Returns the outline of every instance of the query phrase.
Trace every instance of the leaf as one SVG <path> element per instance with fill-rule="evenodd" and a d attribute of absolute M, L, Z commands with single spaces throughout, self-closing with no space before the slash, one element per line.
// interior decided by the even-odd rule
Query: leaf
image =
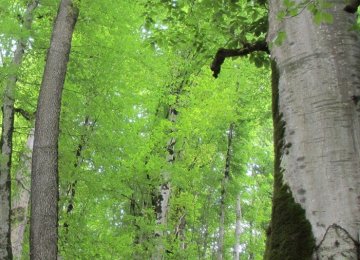
<path fill-rule="evenodd" d="M 330 8 L 334 6 L 334 4 L 325 0 L 320 0 L 318 1 L 319 7 L 319 9 L 326 9 Z"/>
<path fill-rule="evenodd" d="M 316 3 L 311 3 L 307 6 L 307 10 L 313 14 L 315 14 L 317 11 L 318 10 L 315 4 Z"/>
<path fill-rule="evenodd" d="M 314 16 L 314 22 L 318 25 L 320 25 L 322 23 L 326 23 L 330 24 L 333 23 L 333 18 L 332 14 L 324 12 L 319 12 L 321 11 L 317 12 Z"/>
<path fill-rule="evenodd" d="M 277 35 L 277 36 L 274 41 L 275 45 L 279 46 L 280 45 L 283 43 L 286 37 L 286 33 L 284 31 L 280 31 Z"/>
<path fill-rule="evenodd" d="M 282 10 L 283 11 L 279 11 L 277 14 L 277 19 L 279 20 L 283 20 L 286 15 L 286 11 Z"/>
<path fill-rule="evenodd" d="M 330 13 L 323 13 L 323 22 L 325 23 L 332 24 L 333 22 L 333 15 Z"/>
<path fill-rule="evenodd" d="M 288 0 L 284 0 L 284 2 L 283 3 L 286 8 L 289 8 L 294 7 L 296 3 L 294 2 L 296 1 Z"/>

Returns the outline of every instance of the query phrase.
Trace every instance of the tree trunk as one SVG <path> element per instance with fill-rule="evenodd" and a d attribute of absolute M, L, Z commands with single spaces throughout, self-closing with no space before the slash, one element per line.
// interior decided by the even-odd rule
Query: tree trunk
<path fill-rule="evenodd" d="M 282 0 L 270 0 L 270 8 L 268 41 L 272 42 L 280 30 L 286 33 L 286 40 L 279 46 L 274 45 L 271 51 L 271 56 L 274 60 L 273 65 L 273 94 L 275 154 L 274 188 L 272 222 L 269 230 L 265 259 L 358 259 L 360 219 L 360 160 L 360 112 L 357 100 L 360 93 L 360 79 L 359 75 L 360 61 L 360 44 L 358 32 L 349 29 L 356 23 L 355 15 L 344 12 L 345 2 L 338 0 L 330 1 L 335 5 L 326 10 L 333 15 L 334 22 L 330 24 L 314 25 L 312 14 L 305 9 L 296 16 L 279 21 L 276 16 L 281 8 Z"/>
<path fill-rule="evenodd" d="M 228 131 L 228 139 L 227 150 L 225 166 L 224 172 L 224 176 L 222 180 L 221 187 L 220 211 L 219 235 L 218 244 L 218 255 L 217 259 L 220 260 L 224 259 L 225 257 L 224 239 L 225 233 L 225 225 L 226 203 L 226 192 L 227 192 L 226 188 L 230 175 L 230 170 L 232 142 L 233 136 L 234 125 L 232 122 L 231 124 Z"/>
<path fill-rule="evenodd" d="M 0 173 L 0 259 L 12 258 L 11 245 L 10 239 L 11 235 L 10 220 L 11 198 L 11 179 L 10 175 L 12 152 L 12 139 L 14 124 L 14 114 L 15 92 L 16 83 L 18 79 L 17 74 L 17 69 L 21 65 L 26 45 L 26 39 L 22 38 L 17 41 L 17 42 L 15 51 L 11 66 L 15 69 L 15 72 L 9 76 L 4 92 L 2 111 L 3 115 L 1 138 L 0 144 L 1 148 Z M 24 16 L 24 21 L 23 25 L 26 31 L 31 28 L 33 10 L 37 7 L 39 1 L 31 1 L 27 7 Z"/>
<path fill-rule="evenodd" d="M 86 147 L 88 142 L 89 136 L 95 126 L 96 122 L 96 120 L 92 121 L 89 116 L 86 116 L 84 121 L 83 124 L 84 129 L 85 127 L 85 131 L 80 137 L 80 141 L 77 147 L 75 155 L 75 160 L 74 165 L 73 163 L 74 168 L 71 174 L 71 181 L 67 184 L 66 195 L 67 199 L 68 199 L 66 207 L 66 214 L 68 215 L 73 211 L 75 198 L 77 181 L 78 177 L 76 175 L 76 171 L 80 169 L 82 162 L 83 164 L 83 152 Z M 64 228 L 66 229 L 66 236 L 69 228 L 69 225 L 66 221 L 64 224 Z M 67 239 L 65 236 L 64 240 L 66 241 Z"/>
<path fill-rule="evenodd" d="M 234 255 L 234 260 L 239 260 L 240 258 L 241 247 L 240 243 L 241 227 L 242 214 L 241 211 L 241 197 L 239 192 L 236 198 L 236 215 L 235 232 L 235 236 Z"/>
<path fill-rule="evenodd" d="M 11 213 L 12 223 L 11 234 L 12 252 L 14 259 L 20 259 L 22 254 L 24 235 L 28 219 L 28 210 L 30 199 L 30 181 L 31 163 L 33 146 L 34 138 L 34 132 L 32 128 L 28 137 L 26 149 L 28 149 L 21 156 L 21 168 L 17 171 L 16 176 L 16 180 L 18 184 L 18 191 L 16 196 L 17 197 L 13 196 Z"/>
<path fill-rule="evenodd" d="M 160 191 L 157 197 L 155 211 L 156 209 L 156 223 L 159 228 L 156 232 L 155 236 L 157 237 L 156 241 L 155 252 L 151 259 L 155 259 L 153 260 L 163 259 L 165 250 L 162 240 L 163 234 L 162 227 L 165 227 L 167 223 L 167 217 L 169 209 L 169 204 L 171 189 L 171 185 L 169 181 L 169 176 L 162 176 L 164 183 L 160 187 Z M 167 144 L 167 152 L 168 150 L 167 161 L 169 163 L 174 163 L 175 159 L 175 150 L 176 138 L 171 137 Z M 168 114 L 167 119 L 174 123 L 176 121 L 177 111 L 173 108 L 170 107 Z"/>
<path fill-rule="evenodd" d="M 78 10 L 73 4 L 71 0 L 61 0 L 57 16 L 55 21 L 49 50 L 38 101 L 35 129 L 35 135 L 32 166 L 31 207 L 30 246 L 30 255 L 31 259 L 56 259 L 58 250 L 57 246 L 58 204 L 58 146 L 59 124 L 61 101 L 61 96 L 65 78 L 71 45 L 72 36 L 78 14 Z"/>

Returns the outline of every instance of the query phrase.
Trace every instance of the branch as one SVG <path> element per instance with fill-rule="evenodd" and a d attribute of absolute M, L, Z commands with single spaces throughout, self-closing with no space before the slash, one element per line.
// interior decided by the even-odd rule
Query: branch
<path fill-rule="evenodd" d="M 17 113 L 21 114 L 26 120 L 30 121 L 35 117 L 35 113 L 31 113 L 21 108 L 14 108 L 14 111 Z"/>
<path fill-rule="evenodd" d="M 348 12 L 349 13 L 356 13 L 359 5 L 360 5 L 360 0 L 351 0 L 347 6 L 345 6 L 344 11 Z"/>
<path fill-rule="evenodd" d="M 221 70 L 221 66 L 226 58 L 231 57 L 245 56 L 251 53 L 258 51 L 263 51 L 269 54 L 269 50 L 266 42 L 264 41 L 259 41 L 252 44 L 245 45 L 243 48 L 239 49 L 230 49 L 220 48 L 217 52 L 213 61 L 210 67 L 213 72 L 213 77 L 217 78 Z"/>

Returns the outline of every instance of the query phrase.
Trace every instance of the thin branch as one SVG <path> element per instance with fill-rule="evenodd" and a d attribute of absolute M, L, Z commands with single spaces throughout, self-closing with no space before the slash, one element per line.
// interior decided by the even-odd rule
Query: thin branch
<path fill-rule="evenodd" d="M 31 113 L 21 108 L 14 108 L 14 111 L 17 113 L 21 114 L 26 120 L 31 121 L 33 118 L 34 120 L 35 114 L 36 113 Z"/>

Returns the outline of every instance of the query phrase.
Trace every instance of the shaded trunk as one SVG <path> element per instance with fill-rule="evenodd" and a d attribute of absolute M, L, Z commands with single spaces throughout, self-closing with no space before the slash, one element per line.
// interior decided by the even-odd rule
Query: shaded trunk
<path fill-rule="evenodd" d="M 29 205 L 30 199 L 30 181 L 31 163 L 33 146 L 34 138 L 34 129 L 32 129 L 28 137 L 26 149 L 27 149 L 21 156 L 21 168 L 17 171 L 16 176 L 16 180 L 18 184 L 17 192 L 16 196 L 17 197 L 13 196 L 12 203 L 12 222 L 11 235 L 12 251 L 14 259 L 20 259 L 22 254 L 23 249 L 23 245 L 24 235 L 28 220 Z"/>
<path fill-rule="evenodd" d="M 10 219 L 11 199 L 11 179 L 10 175 L 12 152 L 12 139 L 14 124 L 14 113 L 15 93 L 16 83 L 18 79 L 17 70 L 21 65 L 23 58 L 27 39 L 22 38 L 17 41 L 14 56 L 11 65 L 15 72 L 9 75 L 7 83 L 4 91 L 2 111 L 3 115 L 1 138 L 0 144 L 1 148 L 0 173 L 0 259 L 12 258 L 10 237 L 11 237 Z M 31 26 L 33 10 L 37 7 L 39 1 L 31 1 L 27 7 L 23 18 L 24 22 L 23 25 L 25 30 L 29 30 Z"/>
<path fill-rule="evenodd" d="M 165 252 L 165 248 L 161 239 L 163 237 L 163 233 L 162 228 L 166 227 L 167 221 L 167 216 L 169 208 L 169 204 L 171 189 L 171 185 L 169 180 L 169 176 L 166 176 L 167 172 L 162 176 L 164 183 L 160 187 L 160 191 L 155 202 L 156 218 L 156 223 L 159 227 L 155 234 L 158 239 L 156 241 L 156 246 L 154 256 L 153 254 L 152 259 L 162 259 Z M 166 147 L 168 152 L 167 159 L 167 163 L 174 163 L 175 159 L 175 149 L 176 139 L 172 137 L 169 140 Z M 175 108 L 170 107 L 167 118 L 172 122 L 175 123 L 177 114 Z"/>
<path fill-rule="evenodd" d="M 68 200 L 68 202 L 66 208 L 66 213 L 69 214 L 73 211 L 74 207 L 74 202 L 75 198 L 77 181 L 77 177 L 75 176 L 76 172 L 76 170 L 78 170 L 81 165 L 83 161 L 82 153 L 86 146 L 88 141 L 88 137 L 87 134 L 92 131 L 96 123 L 96 119 L 95 121 L 90 120 L 89 116 L 86 116 L 82 126 L 86 129 L 84 134 L 81 135 L 79 144 L 78 145 L 76 149 L 75 156 L 74 168 L 71 174 L 71 181 L 68 183 L 66 193 Z M 68 231 L 69 225 L 66 221 L 64 224 L 64 228 Z"/>
<path fill-rule="evenodd" d="M 31 259 L 56 259 L 58 250 L 57 246 L 58 202 L 58 146 L 59 124 L 61 101 L 61 96 L 65 78 L 71 45 L 72 36 L 78 14 L 78 10 L 73 4 L 71 0 L 61 0 L 57 16 L 55 21 L 49 50 L 47 55 L 47 59 L 38 102 L 36 118 L 31 180 L 32 181 L 31 192 L 31 214 L 30 237 L 30 255 Z"/>
<path fill-rule="evenodd" d="M 186 248 L 186 239 L 185 234 L 186 220 L 186 216 L 185 209 L 181 208 L 178 208 L 178 223 L 175 230 L 175 239 L 179 240 L 180 242 L 180 248 L 181 250 L 185 250 Z"/>
<path fill-rule="evenodd" d="M 171 177 L 169 173 L 164 173 L 162 177 L 163 183 L 161 184 L 159 194 L 156 199 L 155 204 L 157 223 L 159 225 L 160 229 L 156 231 L 155 235 L 159 238 L 163 236 L 163 233 L 161 229 L 165 227 L 167 223 L 167 216 L 169 209 L 169 202 L 171 194 L 171 188 L 170 177 Z M 170 106 L 167 115 L 167 119 L 174 124 L 175 124 L 177 118 L 178 112 L 176 109 L 180 95 L 184 86 L 185 86 L 188 80 L 188 74 L 186 71 L 183 75 L 179 74 L 181 80 L 176 88 L 172 90 L 172 94 L 176 96 L 176 100 L 174 105 Z M 171 164 L 175 163 L 176 156 L 175 149 L 176 139 L 172 136 L 168 141 L 166 147 L 168 153 L 167 156 L 167 162 Z M 154 256 L 153 255 L 152 259 L 162 259 L 164 254 L 166 251 L 161 240 L 162 239 L 157 239 L 157 243 Z M 185 215 L 183 220 L 184 225 L 180 225 L 185 230 Z M 183 233 L 183 230 L 179 231 Z"/>
<path fill-rule="evenodd" d="M 314 25 L 313 16 L 306 9 L 294 17 L 280 21 L 276 17 L 281 7 L 282 0 L 271 0 L 270 7 L 268 42 L 272 42 L 280 30 L 286 33 L 286 40 L 279 46 L 274 45 L 271 51 L 273 62 L 273 98 L 275 154 L 274 187 L 272 221 L 269 229 L 265 259 L 358 259 L 358 236 L 360 217 L 359 193 L 360 189 L 360 114 L 358 104 L 354 99 L 360 94 L 360 78 L 358 74 L 360 67 L 360 38 L 358 32 L 350 29 L 356 22 L 355 16 L 344 11 L 344 1 L 332 0 L 333 6 L 326 10 L 334 17 L 334 22 L 330 24 Z"/>
<path fill-rule="evenodd" d="M 236 215 L 235 232 L 235 236 L 234 255 L 234 260 L 239 260 L 240 258 L 241 247 L 240 243 L 241 227 L 242 214 L 241 211 L 241 198 L 240 193 L 239 193 L 236 198 Z"/>
<path fill-rule="evenodd" d="M 228 140 L 226 157 L 224 173 L 224 176 L 222 180 L 221 189 L 220 210 L 220 220 L 219 229 L 218 250 L 218 255 L 217 259 L 219 260 L 224 259 L 225 255 L 224 241 L 225 233 L 225 226 L 226 204 L 226 200 L 227 184 L 229 180 L 230 174 L 231 153 L 233 136 L 234 124 L 232 123 L 229 128 L 228 133 Z"/>

